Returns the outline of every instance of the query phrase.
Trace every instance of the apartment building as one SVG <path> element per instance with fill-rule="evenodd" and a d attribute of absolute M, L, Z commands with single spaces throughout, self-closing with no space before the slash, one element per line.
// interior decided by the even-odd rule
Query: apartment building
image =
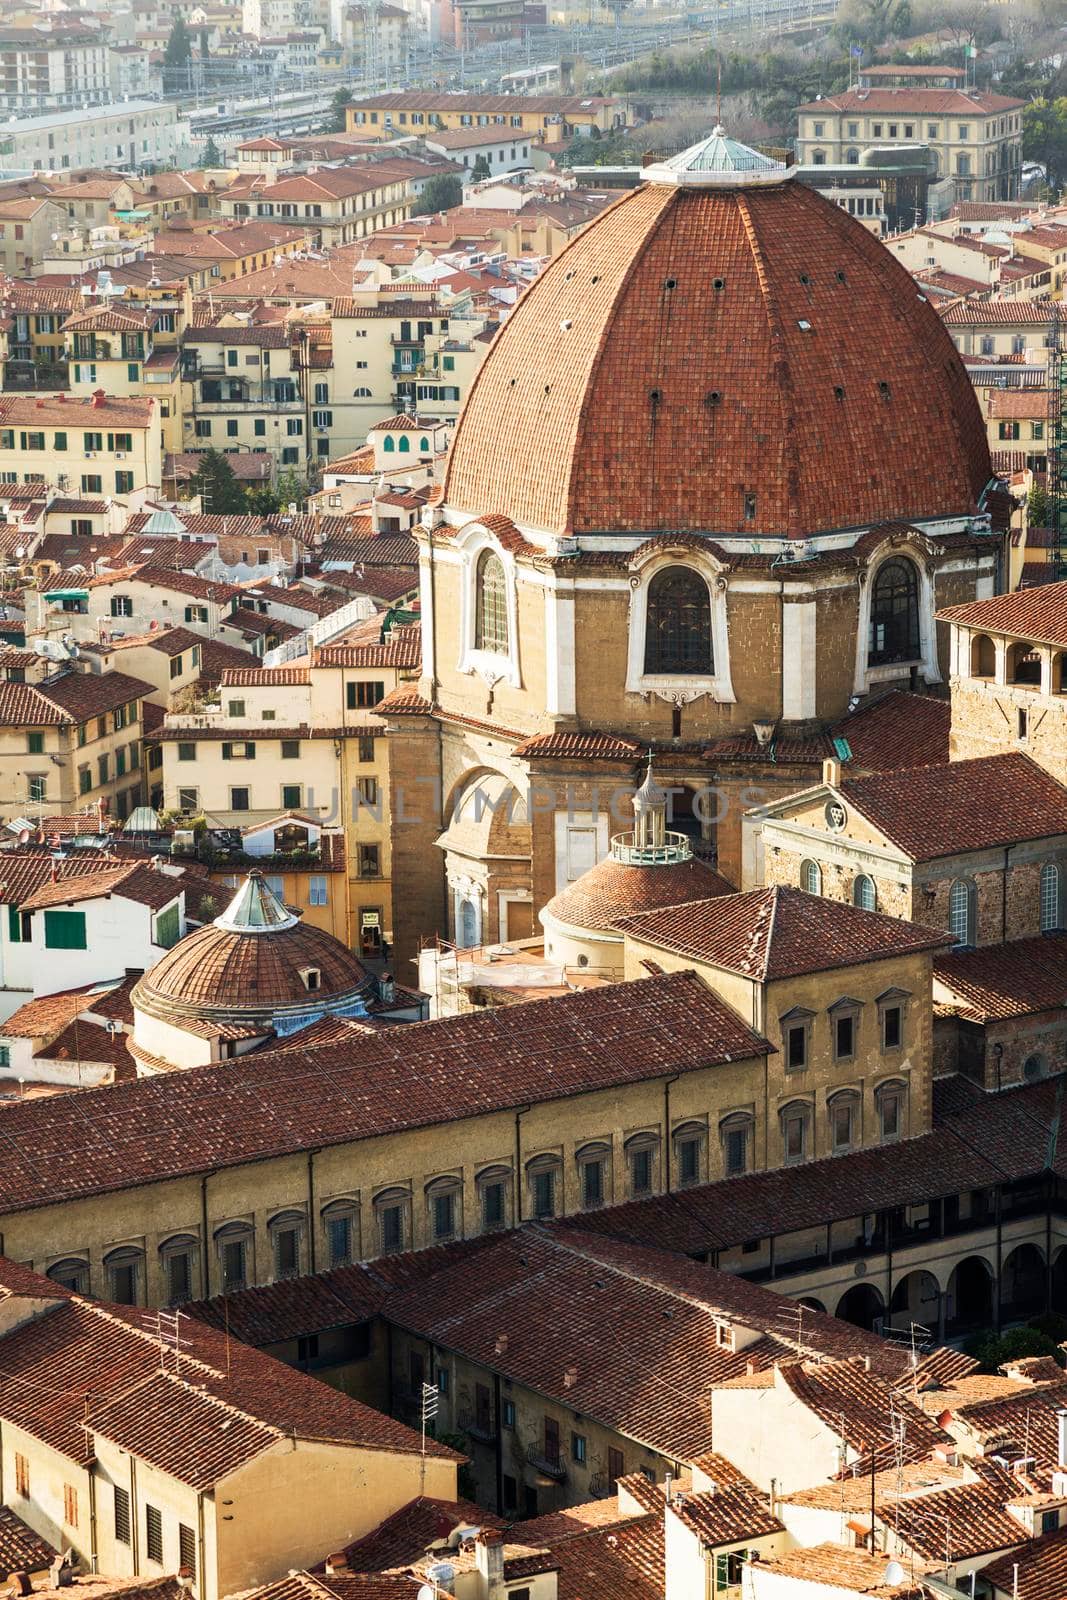
<path fill-rule="evenodd" d="M 635 115 L 629 102 L 613 97 L 520 96 L 439 91 L 406 91 L 355 98 L 347 110 L 347 130 L 369 140 L 394 138 L 399 134 L 424 133 L 436 130 L 493 126 L 519 132 L 544 141 L 556 142 L 596 131 L 602 134 L 634 124 Z"/>
<path fill-rule="evenodd" d="M 0 28 L 0 106 L 11 112 L 66 110 L 106 102 L 110 96 L 110 63 L 106 34 L 79 24 L 63 26 L 63 18 L 50 26 L 45 22 L 29 27 Z"/>
<path fill-rule="evenodd" d="M 38 483 L 85 496 L 117 496 L 135 508 L 160 489 L 162 474 L 162 436 L 159 409 L 153 399 L 139 396 L 112 397 L 100 389 L 87 396 L 47 395 L 5 395 L 0 398 L 0 484 Z"/>
<path fill-rule="evenodd" d="M 74 396 L 89 397 L 101 387 L 108 395 L 123 398 L 150 396 L 157 406 L 164 451 L 180 451 L 183 445 L 179 354 L 173 316 L 166 320 L 166 313 L 122 305 L 101 305 L 74 314 L 63 323 L 70 388 Z M 162 332 L 162 342 L 157 346 L 157 331 L 169 319 L 171 330 Z"/>
<path fill-rule="evenodd" d="M 354 167 L 320 168 L 282 178 L 255 191 L 253 196 L 234 200 L 223 194 L 220 200 L 221 212 L 238 218 L 253 217 L 303 224 L 311 231 L 314 245 L 334 248 L 406 220 L 413 209 L 408 186 L 402 178 L 380 169 L 376 162 Z"/>
<path fill-rule="evenodd" d="M 340 924 L 332 916 L 328 927 L 364 957 L 380 955 L 393 927 L 390 825 L 390 777 L 388 743 L 376 706 L 385 694 L 416 675 L 421 657 L 418 627 L 396 626 L 381 638 L 381 626 L 358 625 L 351 633 L 314 648 L 309 664 L 229 669 L 223 672 L 218 704 L 168 717 L 158 737 L 163 753 L 163 807 L 208 818 L 213 826 L 247 829 L 274 823 L 280 814 L 295 813 L 304 826 L 342 828 L 348 880 L 322 877 L 308 884 L 289 885 L 299 894 L 307 890 L 311 907 L 326 907 L 330 895 L 344 894 L 345 912 Z"/>
<path fill-rule="evenodd" d="M 118 1305 L 91 1300 L 5 1260 L 1 1265 L 0 1403 L 5 1497 L 25 1526 L 90 1570 L 110 1574 L 117 1587 L 152 1593 L 161 1573 L 184 1570 L 188 1594 L 211 1600 L 278 1577 L 373 1527 L 421 1493 L 454 1497 L 458 1454 L 342 1394 L 200 1324 L 184 1320 L 168 1355 L 161 1339 L 125 1308 L 137 1270 L 127 1252 L 117 1251 L 108 1265 L 108 1283 Z M 96 1373 L 91 1401 L 84 1393 L 83 1375 Z M 41 1394 L 52 1393 L 54 1403 L 42 1409 Z"/>
<path fill-rule="evenodd" d="M 799 106 L 795 156 L 799 165 L 858 165 L 864 150 L 905 145 L 926 145 L 937 164 L 933 181 L 948 180 L 951 186 L 950 201 L 986 201 L 1014 199 L 1020 193 L 1022 154 L 1022 100 L 999 94 L 958 89 L 912 88 L 855 88 Z"/>
<path fill-rule="evenodd" d="M 137 100 L 119 105 L 86 106 L 79 110 L 47 112 L 6 123 L 0 133 L 0 155 L 8 168 L 18 171 L 44 172 L 91 167 L 138 169 L 147 165 L 174 166 L 181 137 L 178 105 L 153 101 Z"/>
<path fill-rule="evenodd" d="M 18 274 L 31 275 L 50 251 L 53 232 L 66 227 L 66 212 L 52 198 L 12 196 L 0 199 L 0 263 L 5 273 L 13 276 Z"/>
<path fill-rule="evenodd" d="M 231 584 L 213 582 L 192 572 L 167 568 L 145 561 L 94 572 L 80 571 L 60 573 L 42 580 L 38 590 L 25 590 L 26 624 L 29 636 L 54 633 L 61 625 L 78 641 L 107 644 L 113 634 L 136 635 L 173 626 L 184 626 L 205 639 L 214 639 L 233 609 L 239 590 Z M 210 546 L 190 545 L 190 566 L 201 550 L 207 555 Z"/>
<path fill-rule="evenodd" d="M 210 276 L 225 281 L 243 276 L 276 263 L 281 259 L 307 249 L 311 243 L 313 235 L 310 227 L 252 220 L 207 229 L 188 226 L 175 226 L 156 235 L 153 248 L 158 255 L 175 255 L 210 263 Z"/>
<path fill-rule="evenodd" d="M 326 384 L 326 376 L 308 372 L 305 345 L 299 341 L 292 326 L 280 321 L 253 323 L 230 316 L 223 323 L 187 329 L 182 344 L 183 449 L 250 451 L 270 454 L 278 467 L 303 470 L 311 448 L 311 429 L 328 434 L 333 415 L 311 408 L 318 384 Z"/>
<path fill-rule="evenodd" d="M 349 411 L 345 434 L 336 438 L 334 454 L 359 447 L 380 417 L 406 410 L 430 413 L 441 420 L 457 417 L 475 375 L 489 349 L 493 329 L 481 314 L 474 312 L 468 300 L 449 304 L 432 291 L 404 296 L 374 293 L 335 298 L 332 317 L 333 380 L 336 391 L 348 401 Z"/>
<path fill-rule="evenodd" d="M 0 683 L 0 809 L 5 817 L 28 815 L 32 820 L 55 812 L 70 813 L 96 803 L 122 819 L 140 803 L 142 791 L 142 702 L 153 686 L 122 672 L 99 674 L 78 670 L 69 661 L 39 684 Z"/>

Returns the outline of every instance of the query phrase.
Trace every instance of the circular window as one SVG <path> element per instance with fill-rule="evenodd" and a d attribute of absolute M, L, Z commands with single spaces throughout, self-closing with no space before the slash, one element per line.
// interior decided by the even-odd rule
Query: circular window
<path fill-rule="evenodd" d="M 827 802 L 824 813 L 827 826 L 834 831 L 839 831 L 844 828 L 847 818 L 845 807 L 838 800 L 832 800 Z"/>

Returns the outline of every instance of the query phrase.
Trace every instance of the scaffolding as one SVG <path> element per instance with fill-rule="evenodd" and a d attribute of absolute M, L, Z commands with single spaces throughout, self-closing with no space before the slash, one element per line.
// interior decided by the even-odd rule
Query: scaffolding
<path fill-rule="evenodd" d="M 1067 416 L 1067 348 L 1061 323 L 1059 302 L 1051 303 L 1047 345 L 1048 372 L 1047 467 L 1047 523 L 1049 530 L 1049 559 L 1054 568 L 1057 580 L 1067 576 Z"/>

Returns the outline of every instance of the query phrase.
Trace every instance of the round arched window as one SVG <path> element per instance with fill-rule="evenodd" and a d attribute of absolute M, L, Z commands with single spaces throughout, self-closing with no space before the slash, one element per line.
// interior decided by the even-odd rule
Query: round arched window
<path fill-rule="evenodd" d="M 868 661 L 870 666 L 915 661 L 920 657 L 919 601 L 918 571 L 913 562 L 900 556 L 884 562 L 877 571 L 872 588 Z"/>
<path fill-rule="evenodd" d="M 479 555 L 476 572 L 476 611 L 475 648 L 501 654 L 506 653 L 508 648 L 508 626 L 505 570 L 499 556 L 489 549 Z"/>
<path fill-rule="evenodd" d="M 853 896 L 854 906 L 872 912 L 876 910 L 876 892 L 874 882 L 868 875 L 858 875 L 854 883 L 853 890 Z"/>
<path fill-rule="evenodd" d="M 692 675 L 710 675 L 713 671 L 710 598 L 707 584 L 699 574 L 685 567 L 671 566 L 657 573 L 649 583 L 647 603 L 644 671 L 651 674 Z"/>
<path fill-rule="evenodd" d="M 822 889 L 822 876 L 820 867 L 815 861 L 808 859 L 801 864 L 801 888 L 806 892 L 813 895 L 821 895 Z"/>

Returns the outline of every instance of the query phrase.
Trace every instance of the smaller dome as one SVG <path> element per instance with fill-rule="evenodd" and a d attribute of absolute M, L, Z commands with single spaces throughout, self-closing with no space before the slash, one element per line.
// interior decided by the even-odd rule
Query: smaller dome
<path fill-rule="evenodd" d="M 612 931 L 620 918 L 637 912 L 706 899 L 735 892 L 730 884 L 708 864 L 692 856 L 663 865 L 629 865 L 612 853 L 557 894 L 544 907 L 540 917 L 545 926 L 600 932 Z"/>
<path fill-rule="evenodd" d="M 181 1028 L 186 1021 L 255 1021 L 270 1026 L 313 1010 L 334 1012 L 369 992 L 372 981 L 355 955 L 331 933 L 306 925 L 274 895 L 259 873 L 251 872 L 220 916 L 212 923 L 183 938 L 137 982 L 131 997 L 134 1009 Z"/>
<path fill-rule="evenodd" d="M 651 164 L 642 170 L 641 176 L 644 181 L 664 184 L 737 187 L 748 185 L 782 182 L 791 172 L 784 164 L 754 149 L 728 137 L 724 128 L 718 124 L 709 136 L 665 161 Z"/>

